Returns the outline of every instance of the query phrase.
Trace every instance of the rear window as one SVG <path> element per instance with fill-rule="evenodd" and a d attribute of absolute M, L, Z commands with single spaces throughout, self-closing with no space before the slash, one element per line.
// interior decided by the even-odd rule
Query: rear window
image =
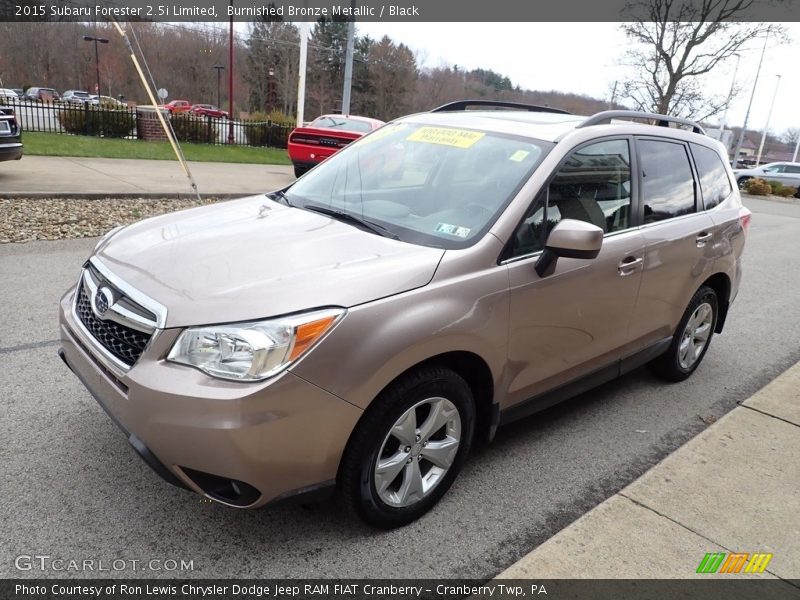
<path fill-rule="evenodd" d="M 353 119 L 349 119 L 342 117 L 326 116 L 318 118 L 311 123 L 311 127 L 336 129 L 341 130 L 362 133 L 369 133 L 372 129 L 371 124 L 367 122 Z"/>
<path fill-rule="evenodd" d="M 685 145 L 677 143 L 653 140 L 638 140 L 639 151 L 642 174 L 642 192 L 644 208 L 644 223 L 650 223 L 692 213 L 695 209 L 695 200 L 694 181 Z"/>
<path fill-rule="evenodd" d="M 725 200 L 733 191 L 723 162 L 719 155 L 714 151 L 706 147 L 696 144 L 690 144 L 691 149 L 699 176 L 705 210 L 713 208 Z"/>

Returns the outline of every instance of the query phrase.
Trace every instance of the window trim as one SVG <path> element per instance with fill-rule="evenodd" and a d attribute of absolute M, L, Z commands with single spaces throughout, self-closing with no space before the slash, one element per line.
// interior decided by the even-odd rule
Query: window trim
<path fill-rule="evenodd" d="M 638 168 L 637 176 L 639 181 L 638 216 L 640 227 L 644 228 L 667 222 L 672 222 L 677 219 L 693 216 L 705 211 L 706 209 L 698 210 L 698 202 L 703 202 L 700 198 L 700 188 L 698 174 L 696 170 L 689 146 L 689 142 L 674 138 L 650 135 L 639 135 L 634 137 L 634 143 L 638 160 L 641 150 L 638 143 L 640 141 L 651 141 L 676 144 L 683 147 L 692 176 L 692 180 L 694 193 L 694 212 L 685 215 L 681 215 L 660 220 L 649 223 L 645 223 L 644 216 L 644 206 L 642 172 L 642 168 Z M 636 165 L 639 166 L 639 160 Z"/>
<path fill-rule="evenodd" d="M 512 237 L 506 242 L 497 259 L 497 265 L 505 265 L 542 254 L 543 249 L 519 256 L 509 256 L 514 235 L 525 219 L 529 209 L 537 200 L 542 192 L 548 188 L 556 175 L 573 153 L 580 149 L 597 143 L 621 140 L 627 141 L 628 146 L 631 174 L 631 186 L 630 195 L 631 201 L 630 222 L 627 228 L 605 233 L 604 238 L 638 228 L 641 224 L 638 205 L 640 180 L 633 175 L 640 170 L 634 140 L 635 136 L 627 134 L 597 137 L 578 144 L 569 149 L 558 163 L 552 170 L 543 184 L 536 191 L 527 205 L 522 217 L 514 227 Z M 535 170 L 529 178 L 534 176 Z"/>

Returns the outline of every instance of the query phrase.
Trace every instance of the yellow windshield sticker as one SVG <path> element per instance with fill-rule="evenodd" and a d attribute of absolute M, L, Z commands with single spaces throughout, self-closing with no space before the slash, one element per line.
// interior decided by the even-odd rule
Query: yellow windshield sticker
<path fill-rule="evenodd" d="M 386 125 L 365 136 L 359 140 L 360 145 L 375 142 L 396 132 L 404 129 L 408 126 L 402 122 L 397 124 L 392 124 Z"/>
<path fill-rule="evenodd" d="M 432 127 L 421 127 L 405 139 L 412 141 L 450 146 L 460 148 L 469 148 L 486 135 L 483 133 L 459 129 L 442 128 Z"/>
<path fill-rule="evenodd" d="M 509 158 L 509 160 L 520 162 L 524 160 L 530 153 L 529 151 L 522 150 L 518 150 L 512 154 Z"/>

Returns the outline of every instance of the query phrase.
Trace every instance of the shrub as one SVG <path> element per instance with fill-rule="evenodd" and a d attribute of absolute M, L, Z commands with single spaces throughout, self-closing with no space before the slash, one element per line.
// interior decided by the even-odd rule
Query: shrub
<path fill-rule="evenodd" d="M 768 195 L 771 193 L 772 189 L 768 182 L 760 178 L 753 178 L 746 181 L 744 185 L 746 192 L 753 195 Z"/>
<path fill-rule="evenodd" d="M 248 145 L 253 146 L 266 146 L 280 148 L 286 148 L 289 134 L 293 128 L 293 121 L 290 117 L 278 111 L 273 111 L 269 114 L 261 112 L 252 113 L 249 119 L 243 122 L 243 126 Z"/>
<path fill-rule="evenodd" d="M 218 130 L 213 120 L 205 117 L 186 114 L 174 114 L 169 118 L 177 139 L 182 142 L 209 143 L 213 143 L 217 140 Z"/>
<path fill-rule="evenodd" d="M 114 138 L 123 138 L 131 135 L 135 124 L 135 117 L 130 111 L 123 109 L 108 109 L 93 107 L 66 107 L 58 110 L 58 118 L 62 126 L 67 133 L 82 135 L 99 136 Z"/>
<path fill-rule="evenodd" d="M 780 182 L 774 181 L 770 181 L 769 184 L 771 188 L 771 193 L 783 197 L 788 197 L 793 196 L 797 192 L 797 188 L 793 187 L 785 186 Z"/>

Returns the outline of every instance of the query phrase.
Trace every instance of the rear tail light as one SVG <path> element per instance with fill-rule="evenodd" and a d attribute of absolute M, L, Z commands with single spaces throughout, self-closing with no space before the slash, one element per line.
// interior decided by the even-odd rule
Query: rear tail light
<path fill-rule="evenodd" d="M 742 207 L 739 212 L 739 220 L 741 224 L 743 230 L 746 237 L 749 232 L 749 228 L 751 221 L 752 214 L 750 210 L 745 207 Z"/>

